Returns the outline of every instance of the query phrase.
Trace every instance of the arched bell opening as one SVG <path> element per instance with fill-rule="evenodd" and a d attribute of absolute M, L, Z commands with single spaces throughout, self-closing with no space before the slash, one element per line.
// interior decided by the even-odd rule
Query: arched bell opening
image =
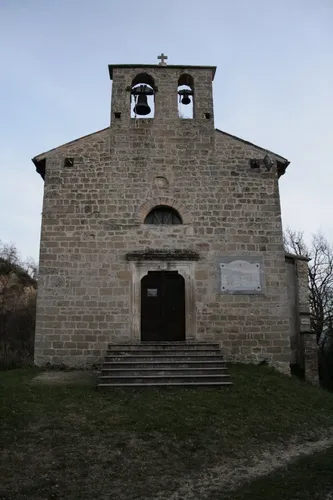
<path fill-rule="evenodd" d="M 178 81 L 178 89 L 177 93 L 178 97 L 178 113 L 180 118 L 185 119 L 194 119 L 194 84 L 193 77 L 188 74 L 182 74 Z"/>
<path fill-rule="evenodd" d="M 155 93 L 156 89 L 154 80 L 151 76 L 146 73 L 142 73 L 137 75 L 132 81 L 131 88 L 131 118 L 154 118 L 155 112 Z"/>

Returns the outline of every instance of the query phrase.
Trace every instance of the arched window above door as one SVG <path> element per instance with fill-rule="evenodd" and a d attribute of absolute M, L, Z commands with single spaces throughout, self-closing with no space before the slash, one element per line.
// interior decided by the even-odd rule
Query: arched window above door
<path fill-rule="evenodd" d="M 166 225 L 182 224 L 181 218 L 178 212 L 174 209 L 170 207 L 161 205 L 155 207 L 149 212 L 144 221 L 145 224 L 153 224 L 157 225 L 168 224 Z"/>

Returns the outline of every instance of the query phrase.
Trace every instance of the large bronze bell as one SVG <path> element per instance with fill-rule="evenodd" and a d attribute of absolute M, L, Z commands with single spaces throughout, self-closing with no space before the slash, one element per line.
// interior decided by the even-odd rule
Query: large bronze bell
<path fill-rule="evenodd" d="M 143 116 L 148 115 L 151 111 L 151 109 L 148 104 L 147 100 L 147 96 L 143 93 L 138 95 L 137 101 L 133 111 L 137 115 Z"/>
<path fill-rule="evenodd" d="M 190 104 L 191 101 L 189 97 L 189 94 L 185 93 L 184 93 L 182 98 L 181 101 L 182 104 L 186 105 Z"/>

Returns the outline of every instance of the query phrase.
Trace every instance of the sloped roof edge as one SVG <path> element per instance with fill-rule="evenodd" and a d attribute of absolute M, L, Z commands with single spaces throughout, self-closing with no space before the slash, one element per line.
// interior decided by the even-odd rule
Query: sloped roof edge
<path fill-rule="evenodd" d="M 245 144 L 249 145 L 267 153 L 270 153 L 280 158 L 284 161 L 290 163 L 287 159 L 276 153 L 267 149 L 257 145 L 251 142 L 234 135 L 231 134 L 216 128 L 216 132 L 218 132 L 228 137 L 232 138 Z"/>
<path fill-rule="evenodd" d="M 58 146 L 40 154 L 32 158 L 32 161 L 34 164 L 38 173 L 44 178 L 44 170 L 45 156 L 53 151 L 63 147 L 68 146 L 88 137 L 90 137 L 110 129 L 110 127 L 106 127 L 97 131 L 78 138 Z M 251 142 L 231 134 L 216 128 L 215 131 L 233 139 L 253 147 L 261 151 L 272 154 L 277 157 L 281 159 L 281 163 L 283 164 L 283 172 L 281 172 L 281 176 L 285 171 L 285 170 L 290 163 L 287 159 L 267 149 L 261 147 Z"/>
<path fill-rule="evenodd" d="M 63 147 L 66 146 L 73 144 L 81 140 L 94 135 L 102 132 L 110 128 L 111 127 L 107 127 L 105 128 L 97 131 L 80 137 L 76 139 L 60 145 L 47 151 L 40 154 L 31 159 L 35 165 L 39 160 L 43 159 L 43 157 L 51 152 Z"/>
<path fill-rule="evenodd" d="M 311 258 L 306 256 L 294 254 L 294 253 L 285 252 L 285 258 L 287 259 L 296 260 L 300 260 L 308 262 L 312 260 Z"/>

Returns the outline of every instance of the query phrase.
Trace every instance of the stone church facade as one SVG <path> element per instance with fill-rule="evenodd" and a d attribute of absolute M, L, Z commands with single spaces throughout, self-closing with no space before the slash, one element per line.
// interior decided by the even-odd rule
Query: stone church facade
<path fill-rule="evenodd" d="M 218 341 L 227 359 L 249 361 L 266 360 L 283 369 L 288 369 L 291 358 L 291 324 L 298 325 L 294 333 L 297 345 L 300 329 L 308 331 L 308 310 L 306 294 L 299 294 L 307 276 L 292 294 L 296 309 L 291 314 L 288 293 L 286 259 L 283 243 L 278 179 L 284 174 L 289 162 L 283 157 L 215 128 L 212 86 L 216 67 L 201 66 L 173 66 L 162 63 L 155 65 L 114 65 L 109 67 L 112 86 L 111 126 L 105 129 L 76 140 L 33 158 L 37 170 L 45 180 L 42 221 L 35 355 L 36 365 L 48 363 L 85 366 L 100 362 L 109 343 L 123 343 L 147 341 Z M 147 99 L 132 89 L 146 90 L 154 105 L 154 118 L 133 116 L 133 102 L 145 106 Z M 179 115 L 178 102 L 185 95 L 178 92 L 181 83 L 187 90 L 194 117 L 187 119 Z M 304 263 L 293 261 L 300 270 Z"/>

